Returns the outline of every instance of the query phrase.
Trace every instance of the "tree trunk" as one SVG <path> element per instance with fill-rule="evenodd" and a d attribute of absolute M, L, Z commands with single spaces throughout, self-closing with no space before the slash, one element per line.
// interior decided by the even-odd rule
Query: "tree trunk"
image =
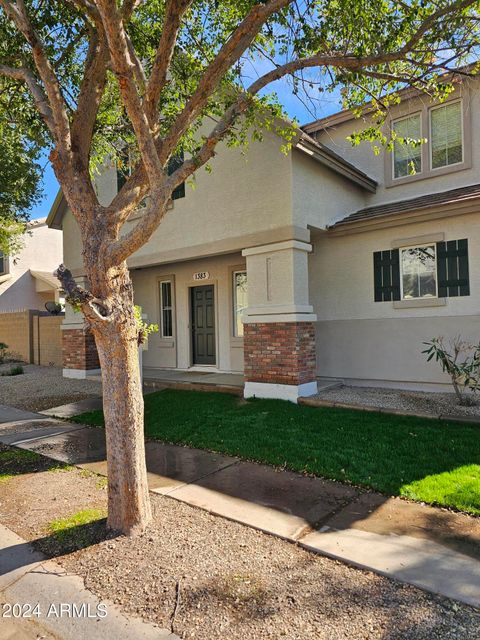
<path fill-rule="evenodd" d="M 148 490 L 144 438 L 144 408 L 138 356 L 138 329 L 133 313 L 133 291 L 127 268 L 124 264 L 113 273 L 104 273 L 102 279 L 103 298 L 110 301 L 111 312 L 107 319 L 90 319 L 90 324 L 94 333 L 102 371 L 103 397 L 106 437 L 108 476 L 108 528 L 130 535 L 142 532 L 151 519 L 151 508 Z M 97 274 L 95 290 L 99 285 Z"/>

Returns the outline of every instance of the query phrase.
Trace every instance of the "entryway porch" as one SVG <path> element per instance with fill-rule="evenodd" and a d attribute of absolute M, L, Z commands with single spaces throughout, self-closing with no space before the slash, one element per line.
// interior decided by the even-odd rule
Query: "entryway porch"
<path fill-rule="evenodd" d="M 226 373 L 215 371 L 197 371 L 164 369 L 152 368 L 143 366 L 143 375 L 144 385 L 146 388 L 157 387 L 168 387 L 199 390 L 207 390 L 229 392 L 238 395 L 243 395 L 244 383 L 244 377 L 242 373 Z"/>

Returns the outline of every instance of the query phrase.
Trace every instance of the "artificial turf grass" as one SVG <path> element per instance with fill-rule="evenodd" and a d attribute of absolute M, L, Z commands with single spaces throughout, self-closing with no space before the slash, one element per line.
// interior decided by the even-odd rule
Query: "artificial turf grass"
<path fill-rule="evenodd" d="M 165 389 L 145 396 L 145 433 L 147 437 L 219 452 L 374 489 L 389 495 L 400 495 L 416 500 L 453 508 L 480 516 L 480 428 L 475 425 L 380 413 L 321 407 L 315 408 L 277 400 L 253 400 L 246 402 L 228 394 Z M 74 420 L 83 424 L 103 425 L 103 416 L 101 410 L 76 416 Z"/>

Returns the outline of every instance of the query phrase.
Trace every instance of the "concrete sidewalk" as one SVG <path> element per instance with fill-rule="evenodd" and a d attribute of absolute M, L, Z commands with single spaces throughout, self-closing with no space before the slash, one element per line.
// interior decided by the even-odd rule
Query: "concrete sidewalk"
<path fill-rule="evenodd" d="M 413 503 L 318 478 L 277 470 L 267 466 L 243 461 L 236 458 L 194 449 L 148 441 L 146 451 L 149 485 L 153 491 L 289 540 L 311 550 L 469 604 L 480 607 L 480 519 Z M 0 442 L 31 450 L 57 460 L 77 465 L 106 476 L 104 431 L 100 429 L 62 422 L 39 415 L 24 420 L 4 421 L 0 426 Z M 57 408 L 49 411 L 57 415 L 72 415 L 73 407 Z M 0 422 L 9 418 L 8 408 L 0 408 Z M 88 410 L 83 403 L 80 410 Z"/>
<path fill-rule="evenodd" d="M 45 557 L 24 540 L 0 524 L 0 604 L 21 605 L 23 612 L 31 614 L 29 618 L 5 618 L 0 625 L 0 640 L 10 638 L 55 638 L 59 640 L 130 640 L 134 638 L 140 640 L 179 640 L 178 636 L 156 626 L 124 615 L 117 606 L 105 601 L 101 601 L 91 592 L 84 587 L 83 580 L 77 576 L 69 574 L 59 565 Z M 3 614 L 9 609 L 2 609 Z"/>

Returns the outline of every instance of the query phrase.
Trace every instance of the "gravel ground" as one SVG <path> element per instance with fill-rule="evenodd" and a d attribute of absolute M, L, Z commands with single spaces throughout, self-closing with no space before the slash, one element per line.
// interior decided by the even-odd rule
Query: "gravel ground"
<path fill-rule="evenodd" d="M 38 411 L 91 397 L 101 396 L 101 385 L 99 381 L 63 378 L 61 368 L 40 366 L 28 364 L 23 364 L 24 374 L 13 376 L 0 376 L 0 403 L 11 406 L 32 411 Z M 0 374 L 10 370 L 14 364 L 0 365 Z"/>
<path fill-rule="evenodd" d="M 42 549 L 51 553 L 66 569 L 83 577 L 87 586 L 101 597 L 119 604 L 125 612 L 173 629 L 180 637 L 204 640 L 341 640 L 478 640 L 480 611 L 317 555 L 284 541 L 159 495 L 152 496 L 154 519 L 144 535 L 136 538 L 117 537 L 104 540 L 85 549 L 64 555 L 61 548 L 48 533 L 48 522 L 86 508 L 105 507 L 106 491 L 96 477 L 72 468 L 55 472 L 47 470 L 49 464 L 38 461 L 25 466 L 22 474 L 0 484 L 0 521 L 23 537 L 38 541 Z"/>
<path fill-rule="evenodd" d="M 454 393 L 441 393 L 421 392 L 375 388 L 342 386 L 334 389 L 322 391 L 316 397 L 320 399 L 335 402 L 361 405 L 389 409 L 397 409 L 415 412 L 426 413 L 434 415 L 447 415 L 480 416 L 480 396 L 475 406 L 460 406 Z"/>

